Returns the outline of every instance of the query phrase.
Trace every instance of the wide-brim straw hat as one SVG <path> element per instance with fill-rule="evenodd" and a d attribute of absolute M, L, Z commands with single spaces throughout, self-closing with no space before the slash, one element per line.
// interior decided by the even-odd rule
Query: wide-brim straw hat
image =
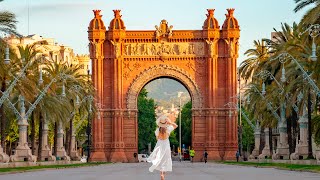
<path fill-rule="evenodd" d="M 167 115 L 162 115 L 156 120 L 156 124 L 160 127 L 166 127 L 169 125 L 167 123 L 169 120 Z"/>

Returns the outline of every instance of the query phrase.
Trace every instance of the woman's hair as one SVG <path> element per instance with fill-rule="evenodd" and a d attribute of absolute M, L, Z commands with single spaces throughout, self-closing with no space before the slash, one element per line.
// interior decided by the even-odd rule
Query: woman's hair
<path fill-rule="evenodd" d="M 166 128 L 162 127 L 159 127 L 159 133 L 164 134 L 166 133 Z"/>

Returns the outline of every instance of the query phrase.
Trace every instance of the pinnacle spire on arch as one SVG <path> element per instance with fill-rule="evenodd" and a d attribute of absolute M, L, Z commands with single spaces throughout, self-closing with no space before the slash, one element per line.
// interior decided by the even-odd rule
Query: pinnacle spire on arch
<path fill-rule="evenodd" d="M 122 15 L 120 14 L 121 10 L 117 9 L 116 9 L 112 11 L 114 12 L 114 18 L 112 19 L 110 23 L 109 30 L 125 30 L 125 28 L 126 28 L 122 19 Z"/>
<path fill-rule="evenodd" d="M 215 9 L 207 9 L 208 14 L 206 14 L 207 18 L 204 22 L 203 29 L 218 29 L 220 28 L 217 20 L 215 19 L 214 14 Z"/>
<path fill-rule="evenodd" d="M 100 14 L 101 10 L 93 10 L 94 16 L 94 17 L 90 22 L 88 29 L 89 30 L 105 30 L 105 28 L 104 23 L 102 19 L 102 15 Z"/>
<path fill-rule="evenodd" d="M 228 14 L 224 14 L 226 15 L 226 18 L 222 27 L 222 29 L 239 29 L 239 27 L 238 20 L 234 17 L 234 13 L 235 9 L 234 8 L 230 8 L 228 9 L 227 10 Z"/>

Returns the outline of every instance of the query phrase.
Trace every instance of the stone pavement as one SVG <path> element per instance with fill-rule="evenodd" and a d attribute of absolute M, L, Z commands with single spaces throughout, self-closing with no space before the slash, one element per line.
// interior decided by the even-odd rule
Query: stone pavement
<path fill-rule="evenodd" d="M 166 180 L 320 180 L 320 174 L 304 172 L 298 172 L 283 170 L 279 170 L 271 168 L 261 168 L 237 166 L 209 163 L 206 164 L 202 163 L 174 162 L 173 165 L 173 172 L 167 174 Z M 159 172 L 150 173 L 148 170 L 150 163 L 132 163 L 128 164 L 116 163 L 117 164 L 112 164 L 89 167 L 73 168 L 62 169 L 44 170 L 31 172 L 0 175 L 0 180 L 160 180 Z"/>

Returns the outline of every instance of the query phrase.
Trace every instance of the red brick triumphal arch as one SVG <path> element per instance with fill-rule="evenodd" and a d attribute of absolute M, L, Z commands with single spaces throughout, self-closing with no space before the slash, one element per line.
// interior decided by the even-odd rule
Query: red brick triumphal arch
<path fill-rule="evenodd" d="M 88 33 L 90 44 L 90 57 L 92 61 L 92 79 L 97 92 L 96 97 L 97 103 L 101 105 L 99 109 L 99 115 L 92 120 L 93 140 L 90 161 L 135 162 L 133 153 L 137 153 L 138 145 L 138 122 L 137 97 L 142 88 L 149 82 L 157 78 L 166 77 L 175 79 L 183 84 L 189 91 L 192 101 L 192 145 L 197 153 L 195 159 L 199 161 L 204 150 L 208 151 L 210 159 L 216 160 L 227 159 L 234 159 L 237 148 L 237 113 L 235 109 L 230 109 L 224 105 L 231 101 L 236 102 L 235 98 L 229 98 L 236 94 L 237 81 L 236 74 L 236 62 L 238 55 L 238 42 L 240 35 L 239 25 L 233 14 L 235 9 L 227 9 L 226 18 L 221 29 L 214 17 L 214 9 L 209 8 L 201 30 L 175 30 L 166 20 L 162 20 L 159 25 L 156 25 L 154 30 L 127 30 L 119 10 L 114 10 L 114 17 L 106 29 L 99 10 L 94 10 L 94 17 L 89 24 Z"/>

